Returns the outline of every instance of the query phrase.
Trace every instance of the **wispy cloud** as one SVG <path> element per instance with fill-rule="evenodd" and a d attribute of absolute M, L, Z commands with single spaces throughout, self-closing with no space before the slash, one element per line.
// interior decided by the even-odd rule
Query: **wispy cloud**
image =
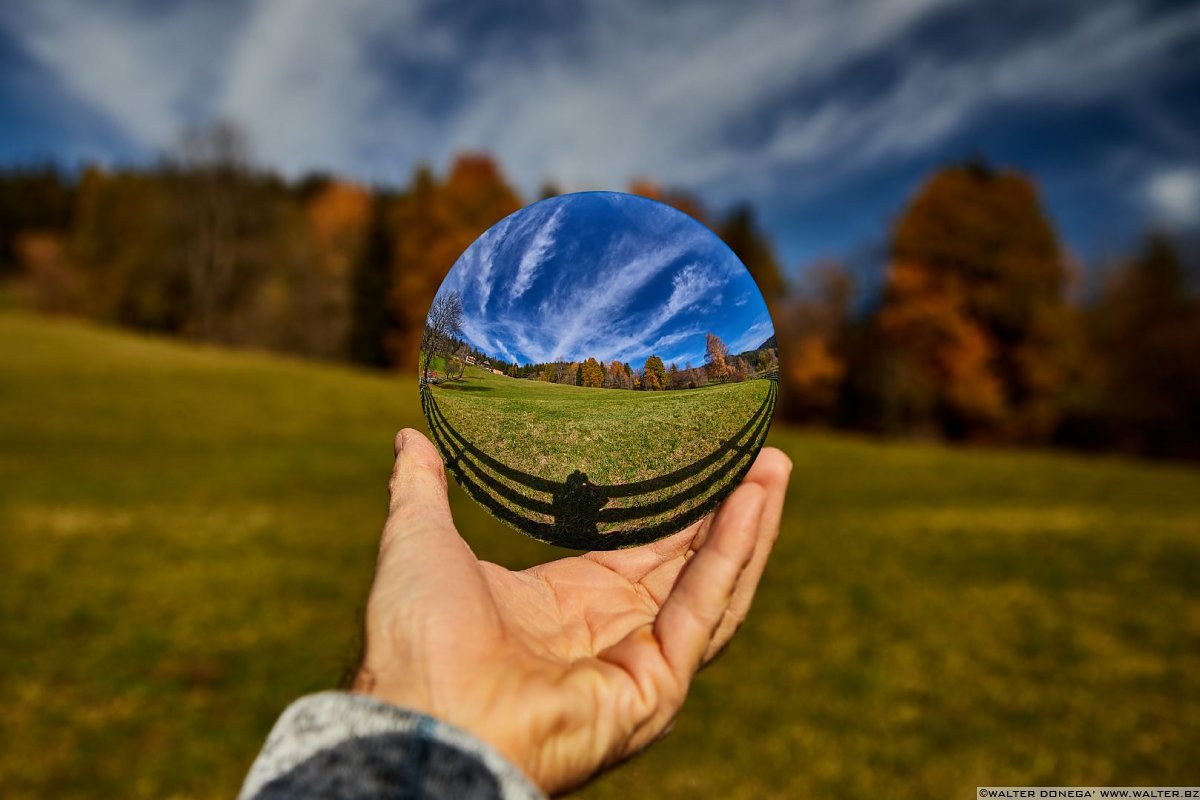
<path fill-rule="evenodd" d="M 639 174 L 735 194 L 772 181 L 782 168 L 819 164 L 849 171 L 897 154 L 918 152 L 1009 102 L 1077 103 L 1122 93 L 1148 75 L 1168 68 L 1179 49 L 1200 33 L 1200 6 L 1154 11 L 1131 0 L 1079 5 L 1019 29 L 976 36 L 966 48 L 916 38 L 931 20 L 965 13 L 962 0 L 850 3 L 820 2 L 658 5 L 623 0 L 591 0 L 569 23 L 478 26 L 469 14 L 431 13 L 431 2 L 269 0 L 246 7 L 224 3 L 182 2 L 141 14 L 134 5 L 67 2 L 16 4 L 0 21 L 80 99 L 101 111 L 139 142 L 164 147 L 187 120 L 215 114 L 233 115 L 249 127 L 263 159 L 292 172 L 321 167 L 390 178 L 422 156 L 442 163 L 461 147 L 494 149 L 526 188 L 551 175 L 569 186 L 618 185 Z M 864 87 L 837 75 L 867 62 L 894 77 Z"/>
<path fill-rule="evenodd" d="M 636 254 L 625 248 L 616 248 L 588 279 L 571 286 L 543 306 L 552 308 L 541 331 L 546 337 L 540 343 L 530 342 L 534 360 L 545 361 L 560 357 L 574 358 L 588 352 L 594 352 L 601 344 L 623 352 L 627 346 L 623 342 L 612 346 L 615 317 L 623 312 L 642 289 L 685 254 L 688 248 L 684 242 Z"/>
<path fill-rule="evenodd" d="M 690 331 L 674 332 L 654 340 L 655 335 L 685 312 L 705 300 L 710 307 L 716 306 L 713 290 L 723 285 L 725 281 L 710 267 L 696 263 L 689 263 L 672 276 L 672 290 L 666 302 L 652 313 L 647 315 L 637 327 L 621 336 L 610 339 L 608 345 L 615 353 L 612 357 L 624 361 L 635 353 L 657 352 L 679 342 L 698 331 L 694 328 Z"/>
<path fill-rule="evenodd" d="M 562 206 L 558 206 L 541 225 L 531 239 L 520 259 L 509 293 L 510 303 L 521 297 L 528 289 L 547 255 L 555 245 L 555 235 L 562 213 Z"/>
<path fill-rule="evenodd" d="M 1014 116 L 1120 110 L 1117 137 L 1153 138 L 1158 152 L 1157 172 L 1198 165 L 1194 127 L 1158 90 L 1200 68 L 1200 4 L 1111 0 L 1057 3 L 1017 0 L 1000 12 L 961 0 L 894 0 L 652 4 L 631 0 L 582 0 L 570 14 L 536 14 L 469 0 L 448 7 L 430 0 L 266 0 L 248 5 L 227 0 L 165 0 L 161 3 L 12 0 L 0 5 L 0 28 L 47 77 L 38 101 L 86 113 L 47 114 L 73 130 L 54 132 L 65 141 L 98 139 L 89 124 L 102 117 L 128 146 L 148 156 L 174 143 L 182 127 L 219 116 L 233 117 L 248 130 L 256 158 L 293 176 L 315 169 L 340 172 L 372 182 L 402 182 L 419 161 L 442 168 L 462 149 L 493 152 L 527 197 L 547 178 L 569 190 L 622 187 L 639 175 L 699 192 L 713 206 L 752 197 L 762 208 L 788 209 L 902 168 L 913 182 L 928 165 L 979 143 L 986 150 Z M 1047 123 L 1031 147 L 1076 152 L 1076 160 L 1096 160 L 1061 143 L 1105 135 Z M 1139 182 L 1105 185 L 1117 204 L 1139 199 L 1152 215 L 1166 211 Z M 790 231 L 799 223 L 777 210 L 778 225 Z M 891 188 L 895 208 L 911 185 Z M 524 281 L 505 287 L 520 296 Z"/>
<path fill-rule="evenodd" d="M 743 330 L 742 320 L 766 310 L 749 274 L 716 237 L 694 221 L 665 206 L 628 196 L 594 193 L 556 198 L 523 210 L 504 222 L 503 236 L 494 230 L 466 251 L 448 276 L 447 285 L 464 293 L 465 336 L 487 353 L 528 363 L 591 358 L 639 362 L 652 354 L 681 350 L 693 355 L 703 353 L 705 331 L 718 324 L 737 334 Z M 479 286 L 482 275 L 495 287 L 522 283 L 510 303 L 485 302 L 497 290 Z M 720 309 L 719 300 L 725 287 L 749 299 L 745 310 Z"/>
<path fill-rule="evenodd" d="M 513 222 L 513 217 L 509 216 L 495 225 L 481 236 L 478 245 L 469 250 L 464 256 L 468 263 L 464 267 L 464 273 L 473 276 L 478 293 L 480 310 L 486 312 L 494 284 L 492 277 L 495 257 L 498 246 L 503 242 Z"/>
<path fill-rule="evenodd" d="M 78 2 L 16 2 L 0 6 L 0 25 L 7 29 L 42 66 L 52 72 L 63 90 L 106 119 L 134 143 L 150 149 L 165 147 L 175 142 L 183 125 L 210 112 L 226 78 L 227 50 L 223 44 L 237 39 L 238 12 L 194 3 L 146 15 L 131 5 Z"/>

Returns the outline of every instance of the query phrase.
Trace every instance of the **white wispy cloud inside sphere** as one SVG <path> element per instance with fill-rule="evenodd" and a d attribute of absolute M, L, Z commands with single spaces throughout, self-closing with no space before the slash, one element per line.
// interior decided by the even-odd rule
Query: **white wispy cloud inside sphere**
<path fill-rule="evenodd" d="M 668 206 L 628 195 L 595 192 L 562 196 L 537 203 L 503 220 L 473 244 L 455 264 L 440 291 L 459 291 L 464 305 L 464 338 L 489 355 L 521 364 L 592 358 L 642 365 L 651 354 L 682 366 L 703 362 L 707 332 L 716 333 L 737 352 L 757 347 L 774 333 L 767 309 L 749 273 L 723 243 L 702 225 Z M 742 298 L 740 306 L 726 301 L 727 297 Z"/>
<path fill-rule="evenodd" d="M 565 206 L 558 206 L 540 226 L 522 255 L 512 282 L 509 294 L 510 300 L 516 300 L 526 292 L 546 258 L 552 251 L 555 244 L 555 234 Z"/>

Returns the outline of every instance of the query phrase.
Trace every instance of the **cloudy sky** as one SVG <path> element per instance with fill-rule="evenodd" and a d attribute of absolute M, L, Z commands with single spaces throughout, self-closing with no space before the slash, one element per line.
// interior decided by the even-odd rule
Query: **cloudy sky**
<path fill-rule="evenodd" d="M 491 150 L 527 197 L 549 178 L 566 190 L 625 188 L 636 175 L 695 191 L 712 206 L 754 201 L 792 269 L 824 256 L 848 256 L 882 242 L 890 219 L 932 167 L 977 154 L 1036 173 L 1053 217 L 1075 252 L 1086 258 L 1110 254 L 1150 223 L 1192 229 L 1200 225 L 1200 3 L 1115 0 L 1018 0 L 1001 4 L 955 0 L 829 0 L 647 3 L 640 0 L 404 2 L 400 0 L 176 0 L 6 0 L 0 7 L 0 162 L 50 155 L 68 160 L 147 161 L 176 140 L 181 127 L 221 116 L 239 121 L 249 132 L 258 160 L 292 175 L 319 168 L 380 182 L 402 182 L 420 160 L 443 168 L 458 150 Z"/>
<path fill-rule="evenodd" d="M 471 246 L 453 266 L 440 292 L 457 291 L 462 295 L 465 339 L 489 355 L 520 364 L 593 358 L 606 362 L 616 359 L 639 368 L 651 354 L 682 366 L 704 362 L 707 331 L 718 334 L 734 353 L 755 349 L 774 334 L 765 304 L 751 276 L 732 253 L 710 230 L 670 207 L 642 198 L 607 191 L 565 195 L 537 203 L 502 220 Z"/>

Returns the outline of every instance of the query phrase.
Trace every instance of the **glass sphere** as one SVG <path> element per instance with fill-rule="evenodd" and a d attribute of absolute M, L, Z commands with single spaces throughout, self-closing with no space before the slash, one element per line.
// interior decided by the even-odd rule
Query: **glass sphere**
<path fill-rule="evenodd" d="M 764 299 L 744 265 L 715 234 L 687 215 L 662 203 L 621 192 L 585 192 L 544 199 L 508 216 L 484 233 L 461 255 L 441 285 L 427 317 L 419 358 L 421 403 L 432 436 L 455 480 L 496 517 L 536 539 L 567 548 L 608 550 L 647 543 L 696 523 L 729 495 L 748 470 L 767 435 L 777 396 L 778 356 L 773 326 Z"/>

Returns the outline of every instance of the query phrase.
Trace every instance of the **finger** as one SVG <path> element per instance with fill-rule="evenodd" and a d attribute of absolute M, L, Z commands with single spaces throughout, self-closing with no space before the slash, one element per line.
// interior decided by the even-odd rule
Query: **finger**
<path fill-rule="evenodd" d="M 695 527 L 692 537 L 677 558 L 680 568 L 697 540 L 707 543 L 691 559 L 671 591 L 653 625 L 639 627 L 599 655 L 601 660 L 617 667 L 633 681 L 632 702 L 620 704 L 624 717 L 634 727 L 625 752 L 634 753 L 665 733 L 686 696 L 688 685 L 728 604 L 739 575 L 754 552 L 754 537 L 763 506 L 763 489 L 753 483 L 738 488 L 717 511 Z M 646 579 L 674 568 L 675 560 L 663 564 Z"/>
<path fill-rule="evenodd" d="M 447 484 L 442 458 L 435 446 L 421 433 L 411 428 L 405 428 L 397 433 L 394 440 L 395 460 L 389 486 L 389 514 L 394 515 L 419 516 L 431 513 L 438 516 L 449 517 L 450 513 L 447 492 Z"/>
<path fill-rule="evenodd" d="M 440 454 L 429 440 L 418 431 L 408 428 L 396 434 L 394 444 L 397 455 L 389 484 L 390 506 L 381 541 L 381 564 L 386 551 L 398 549 L 406 562 L 423 565 L 435 570 L 444 559 L 459 560 L 474 557 L 454 526 L 449 505 L 446 479 Z"/>
<path fill-rule="evenodd" d="M 759 455 L 744 481 L 761 485 L 767 491 L 753 556 L 739 579 L 729 606 L 705 655 L 705 662 L 711 660 L 729 641 L 746 618 L 770 554 L 779 534 L 785 497 L 792 468 L 791 460 L 780 450 L 766 447 Z"/>
<path fill-rule="evenodd" d="M 661 645 L 663 656 L 677 680 L 685 684 L 698 667 L 730 602 L 739 578 L 753 555 L 767 492 L 758 483 L 743 483 L 722 505 L 713 519 L 704 544 L 688 562 L 660 611 L 654 625 L 654 634 Z"/>
<path fill-rule="evenodd" d="M 442 462 L 437 450 L 423 435 L 412 429 L 401 430 L 394 439 L 396 458 L 389 485 L 389 512 L 382 535 L 375 577 L 367 604 L 364 657 L 358 685 L 423 686 L 433 682 L 425 670 L 428 654 L 443 651 L 470 629 L 473 635 L 462 640 L 469 649 L 459 651 L 463 660 L 480 659 L 500 634 L 500 623 L 479 563 L 457 531 L 451 517 Z M 408 674 L 398 675 L 396 669 L 408 669 Z"/>

